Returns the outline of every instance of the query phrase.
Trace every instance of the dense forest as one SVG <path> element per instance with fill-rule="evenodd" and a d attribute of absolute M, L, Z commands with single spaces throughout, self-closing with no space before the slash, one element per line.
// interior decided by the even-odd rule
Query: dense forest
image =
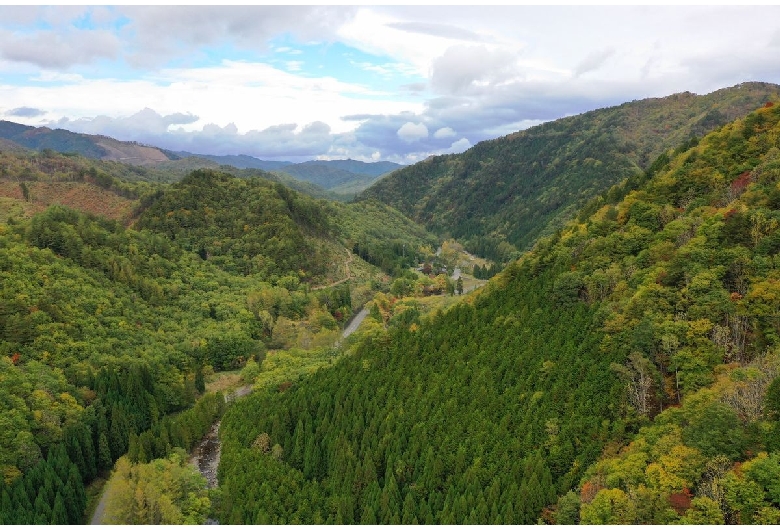
<path fill-rule="evenodd" d="M 266 389 L 237 404 L 224 416 L 219 517 L 225 523 L 555 523 L 616 524 L 661 523 L 780 523 L 778 488 L 780 448 L 780 333 L 777 252 L 780 246 L 780 107 L 771 104 L 675 152 L 662 154 L 644 175 L 624 181 L 590 203 L 589 209 L 496 277 L 475 299 L 428 318 L 415 315 L 367 338 L 356 354 L 289 387 Z"/>
<path fill-rule="evenodd" d="M 243 178 L 208 170 L 195 171 L 173 186 L 128 181 L 111 171 L 118 164 L 89 162 L 79 157 L 12 149 L 1 154 L 4 216 L 0 225 L 0 483 L 1 523 L 6 524 L 71 524 L 84 522 L 85 486 L 117 465 L 128 483 L 112 482 L 113 489 L 152 480 L 156 469 L 141 466 L 160 458 L 183 483 L 171 482 L 166 497 L 173 508 L 130 519 L 114 508 L 115 522 L 203 522 L 210 508 L 202 486 L 191 482 L 177 448 L 189 451 L 224 411 L 224 398 L 204 391 L 207 374 L 260 365 L 268 350 L 298 348 L 314 351 L 333 344 L 340 326 L 389 279 L 386 273 L 351 253 L 351 247 L 371 233 L 373 245 L 365 255 L 391 271 L 419 253 L 432 254 L 438 240 L 388 207 L 332 204 L 302 195 L 269 179 Z M 59 205 L 45 207 L 50 194 L 87 211 L 121 203 L 121 213 L 115 220 Z M 190 492 L 199 502 L 187 506 Z"/>
<path fill-rule="evenodd" d="M 442 237 L 453 237 L 463 242 L 469 251 L 496 261 L 505 263 L 530 247 L 542 235 L 550 235 L 591 198 L 632 175 L 639 175 L 663 152 L 695 137 L 700 137 L 780 96 L 780 87 L 763 83 L 745 83 L 702 96 L 684 93 L 656 99 L 646 99 L 553 121 L 497 139 L 481 142 L 462 154 L 437 156 L 394 172 L 363 192 L 359 197 L 371 197 L 391 205 Z"/>

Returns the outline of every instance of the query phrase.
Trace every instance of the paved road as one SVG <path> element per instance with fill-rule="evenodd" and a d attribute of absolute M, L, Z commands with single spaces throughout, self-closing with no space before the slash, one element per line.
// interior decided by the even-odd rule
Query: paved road
<path fill-rule="evenodd" d="M 365 318 L 368 314 L 368 310 L 364 307 L 359 311 L 348 325 L 344 330 L 342 334 L 342 340 L 346 338 L 357 330 L 360 325 Z"/>
<path fill-rule="evenodd" d="M 104 514 L 106 506 L 107 498 L 107 487 L 104 486 L 102 492 L 100 500 L 90 521 L 89 525 L 103 525 L 102 521 Z"/>

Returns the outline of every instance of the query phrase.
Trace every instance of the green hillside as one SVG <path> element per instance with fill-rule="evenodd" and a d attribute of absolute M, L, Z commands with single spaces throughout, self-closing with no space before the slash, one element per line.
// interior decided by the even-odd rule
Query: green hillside
<path fill-rule="evenodd" d="M 332 346 L 352 312 L 384 282 L 386 274 L 350 252 L 350 246 L 366 237 L 388 237 L 386 242 L 375 240 L 366 257 L 392 271 L 416 256 L 403 250 L 436 246 L 437 240 L 387 206 L 361 207 L 319 201 L 264 179 L 241 179 L 213 171 L 195 171 L 173 186 L 127 182 L 108 173 L 114 165 L 48 153 L 2 153 L 1 204 L 9 209 L 0 220 L 0 475 L 0 524 L 82 524 L 86 501 L 84 485 L 109 471 L 115 461 L 128 452 L 131 463 L 166 457 L 178 462 L 176 447 L 189 451 L 222 412 L 223 397 L 204 393 L 205 375 L 258 365 L 268 349 L 295 349 L 285 357 L 295 360 L 298 373 L 333 360 Z M 124 213 L 112 221 L 58 204 L 39 211 L 45 192 L 69 189 L 58 196 L 62 201 L 85 211 L 96 209 L 91 200 L 99 201 L 104 208 L 121 195 Z M 182 521 L 204 522 L 209 501 L 197 487 L 198 503 Z"/>
<path fill-rule="evenodd" d="M 632 175 L 641 174 L 655 158 L 667 149 L 676 147 L 693 136 L 701 136 L 780 96 L 780 86 L 762 83 L 745 83 L 703 96 L 685 93 L 658 99 L 646 99 L 554 121 L 494 140 L 482 142 L 462 154 L 438 156 L 394 172 L 365 191 L 360 197 L 374 198 L 391 205 L 437 234 L 454 237 L 464 242 L 470 251 L 498 261 L 504 261 L 529 248 L 540 235 L 550 234 L 577 211 L 587 200 Z"/>
<path fill-rule="evenodd" d="M 673 157 L 662 156 L 643 177 L 627 180 L 590 205 L 596 212 L 570 223 L 501 273 L 474 299 L 426 319 L 412 314 L 384 332 L 379 325 L 359 346 L 355 355 L 288 388 L 272 389 L 249 397 L 227 412 L 222 424 L 223 458 L 220 468 L 220 522 L 249 524 L 320 523 L 383 523 L 531 524 L 543 522 L 605 524 L 676 523 L 780 523 L 780 500 L 777 496 L 780 429 L 780 332 L 777 252 L 780 247 L 780 106 L 768 106 L 720 130 Z"/>

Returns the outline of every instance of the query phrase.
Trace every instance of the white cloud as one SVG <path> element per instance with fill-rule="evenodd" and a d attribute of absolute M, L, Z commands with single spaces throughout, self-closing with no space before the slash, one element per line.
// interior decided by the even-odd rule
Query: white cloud
<path fill-rule="evenodd" d="M 398 129 L 397 133 L 398 137 L 405 141 L 410 143 L 428 137 L 429 132 L 426 126 L 421 123 L 417 123 L 407 122 Z"/>
<path fill-rule="evenodd" d="M 582 62 L 577 65 L 574 74 L 576 78 L 588 72 L 596 70 L 604 64 L 611 56 L 615 54 L 615 49 L 611 47 L 606 49 L 594 51 L 588 54 Z"/>
<path fill-rule="evenodd" d="M 267 48 L 269 40 L 279 34 L 288 33 L 299 38 L 304 42 L 316 40 L 332 41 L 336 29 L 355 14 L 355 8 L 348 6 L 289 6 L 137 6 L 117 8 L 132 20 L 125 31 L 135 36 L 132 62 L 140 66 L 163 64 L 167 58 L 189 53 L 214 44 L 230 43 L 244 49 L 263 50 Z"/>
<path fill-rule="evenodd" d="M 456 132 L 452 128 L 448 127 L 444 127 L 436 130 L 433 136 L 438 139 L 443 138 L 448 138 L 456 136 Z"/>
<path fill-rule="evenodd" d="M 465 138 L 461 138 L 461 139 L 451 144 L 449 152 L 452 153 L 460 153 L 468 149 L 473 146 L 469 140 Z"/>
<path fill-rule="evenodd" d="M 467 92 L 471 88 L 493 84 L 507 80 L 513 76 L 515 67 L 515 58 L 510 52 L 503 50 L 492 50 L 485 46 L 469 46 L 458 45 L 449 48 L 433 62 L 431 74 L 431 84 L 433 88 L 442 93 L 449 94 L 457 94 Z"/>

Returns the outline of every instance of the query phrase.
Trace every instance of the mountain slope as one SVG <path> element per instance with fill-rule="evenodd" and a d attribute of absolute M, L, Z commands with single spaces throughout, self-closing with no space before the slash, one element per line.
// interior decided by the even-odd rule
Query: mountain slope
<path fill-rule="evenodd" d="M 292 164 L 292 162 L 282 161 L 270 161 L 262 160 L 252 156 L 246 155 L 212 155 L 196 154 L 184 151 L 171 151 L 163 150 L 171 160 L 177 160 L 181 158 L 185 158 L 194 157 L 213 161 L 218 165 L 227 165 L 242 169 L 261 169 L 265 171 L 271 171 L 280 169 L 288 165 Z"/>
<path fill-rule="evenodd" d="M 47 127 L 32 127 L 6 121 L 0 121 L 0 137 L 14 142 L 29 149 L 42 150 L 47 149 L 58 152 L 67 153 L 75 153 L 93 159 L 120 161 L 142 165 L 167 160 L 169 159 L 161 150 L 154 147 L 141 145 L 135 142 L 123 142 L 105 136 L 91 135 L 76 133 L 61 129 L 51 129 Z"/>
<path fill-rule="evenodd" d="M 352 290 L 360 301 L 382 283 L 385 275 L 343 247 L 373 237 L 371 252 L 380 266 L 407 266 L 416 258 L 413 250 L 426 244 L 435 247 L 437 240 L 392 209 L 382 204 L 346 205 L 317 201 L 264 179 L 241 179 L 204 169 L 189 175 L 179 183 L 150 190 L 146 183 L 128 184 L 83 163 L 83 159 L 46 153 L 16 156 L 3 152 L 0 165 L 5 171 L 0 190 L 7 185 L 9 195 L 0 204 L 14 208 L 13 220 L 0 216 L 0 472 L 0 524 L 77 524 L 83 522 L 86 499 L 84 484 L 110 469 L 125 452 L 132 462 L 144 462 L 193 448 L 220 414 L 225 402 L 221 395 L 204 395 L 204 372 L 236 369 L 262 360 L 267 348 L 306 348 L 285 356 L 309 369 L 309 362 L 325 364 L 332 360 L 332 345 L 353 311 Z M 37 214 L 44 190 L 73 188 L 81 198 L 60 196 L 89 211 L 85 198 L 107 203 L 115 189 L 146 192 L 125 201 L 139 217 L 133 228 L 56 204 Z M 204 517 L 209 504 L 201 504 L 197 512 Z M 105 193 L 90 197 L 89 190 Z"/>
<path fill-rule="evenodd" d="M 778 524 L 780 501 L 776 494 L 780 448 L 780 274 L 776 255 L 780 247 L 780 105 L 770 105 L 704 138 L 698 145 L 653 165 L 653 171 L 613 187 L 594 214 L 571 222 L 501 273 L 478 296 L 428 320 L 408 318 L 385 334 L 378 323 L 353 356 L 285 390 L 271 390 L 238 403 L 223 419 L 220 520 L 226 523 L 404 523 L 531 524 L 538 521 L 600 524 L 756 522 Z"/>
<path fill-rule="evenodd" d="M 746 83 L 703 96 L 684 93 L 663 98 L 642 100 L 554 121 L 494 140 L 482 142 L 460 155 L 438 156 L 397 171 L 379 181 L 359 196 L 374 198 L 391 205 L 438 234 L 452 236 L 464 241 L 471 251 L 501 261 L 507 260 L 515 250 L 526 250 L 541 234 L 550 233 L 587 200 L 630 175 L 640 174 L 658 155 L 694 136 L 699 136 L 744 115 L 768 101 L 780 98 L 780 86 L 761 83 Z"/>
<path fill-rule="evenodd" d="M 366 163 L 353 160 L 333 160 L 327 161 L 314 160 L 286 166 L 276 172 L 282 172 L 304 181 L 310 182 L 328 190 L 338 191 L 342 193 L 356 193 L 368 187 L 376 181 L 380 176 L 402 167 L 401 165 L 389 162 Z"/>

